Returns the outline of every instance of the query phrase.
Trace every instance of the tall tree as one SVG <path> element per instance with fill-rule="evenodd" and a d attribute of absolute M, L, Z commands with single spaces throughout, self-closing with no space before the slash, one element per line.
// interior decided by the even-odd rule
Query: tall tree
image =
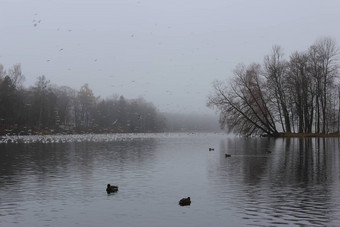
<path fill-rule="evenodd" d="M 16 115 L 15 105 L 17 101 L 17 93 L 12 81 L 9 76 L 5 76 L 3 80 L 0 83 L 0 119 L 1 123 L 3 126 L 7 125 L 11 125 L 15 123 L 16 119 L 15 117 Z"/>
<path fill-rule="evenodd" d="M 288 90 L 289 94 L 296 94 L 294 95 L 290 95 L 293 101 L 293 105 L 291 111 L 295 113 L 298 123 L 298 133 L 306 132 L 312 132 L 312 125 L 314 110 L 314 98 L 315 94 L 314 87 L 315 87 L 313 77 L 310 76 L 307 71 L 308 63 L 308 57 L 306 53 L 295 52 L 290 56 L 288 76 L 287 79 Z"/>
<path fill-rule="evenodd" d="M 48 102 L 50 98 L 54 99 L 54 98 L 51 93 L 50 81 L 46 79 L 47 78 L 43 75 L 39 76 L 35 85 L 33 88 L 34 93 L 33 106 L 32 108 L 35 113 L 37 113 L 35 116 L 37 117 L 36 124 L 37 126 L 41 127 L 41 128 L 50 126 L 49 124 L 50 118 L 52 114 L 51 111 L 53 112 L 53 105 L 55 101 L 56 100 L 52 100 L 52 102 Z"/>
<path fill-rule="evenodd" d="M 322 81 L 321 74 L 321 69 L 319 61 L 318 53 L 316 45 L 312 45 L 308 50 L 307 55 L 308 53 L 308 60 L 307 73 L 310 75 L 307 77 L 311 78 L 311 81 L 314 87 L 313 90 L 315 94 L 315 99 L 314 103 L 315 109 L 314 119 L 315 123 L 315 131 L 316 133 L 320 133 L 321 116 L 320 103 L 322 92 L 321 79 Z"/>
<path fill-rule="evenodd" d="M 337 56 L 338 58 L 339 51 L 334 40 L 330 38 L 324 38 L 317 41 L 315 45 L 317 49 L 318 58 L 320 67 L 321 79 L 321 89 L 322 91 L 321 96 L 322 118 L 323 116 L 322 127 L 322 133 L 325 133 L 326 131 L 327 114 L 326 112 L 330 93 L 328 92 L 328 88 L 334 85 L 334 80 L 337 75 L 338 71 Z"/>
<path fill-rule="evenodd" d="M 283 54 L 282 49 L 278 46 L 274 46 L 272 49 L 272 54 L 265 57 L 264 61 L 265 75 L 267 80 L 268 86 L 268 90 L 271 94 L 277 104 L 277 109 L 283 130 L 283 131 L 287 132 L 291 132 L 291 127 L 289 111 L 288 106 L 288 100 L 286 92 L 285 83 L 287 75 L 287 70 L 288 66 L 286 61 L 283 58 Z"/>
<path fill-rule="evenodd" d="M 89 127 L 90 127 L 93 122 L 92 123 L 93 112 L 95 105 L 96 98 L 95 97 L 92 90 L 89 88 L 87 83 L 81 87 L 79 92 L 78 93 L 78 97 L 81 109 L 80 114 L 80 118 L 82 126 Z"/>
<path fill-rule="evenodd" d="M 3 65 L 1 63 L 0 65 L 0 83 L 1 83 L 6 75 L 6 70 L 5 70 Z"/>
<path fill-rule="evenodd" d="M 25 77 L 22 73 L 21 66 L 20 64 L 16 64 L 12 66 L 14 67 L 10 69 L 9 68 L 8 72 L 10 79 L 11 77 L 12 82 L 16 89 L 21 89 L 23 85 L 24 80 L 25 82 Z"/>

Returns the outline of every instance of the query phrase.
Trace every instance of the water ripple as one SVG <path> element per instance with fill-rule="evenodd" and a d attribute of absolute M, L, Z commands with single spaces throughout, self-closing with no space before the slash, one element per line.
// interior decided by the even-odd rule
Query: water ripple
<path fill-rule="evenodd" d="M 28 137 L 15 143 L 0 144 L 0 226 L 16 226 L 24 224 L 30 226 L 56 225 L 67 226 L 102 226 L 114 223 L 115 226 L 285 226 L 339 226 L 340 220 L 340 159 L 339 148 L 333 140 L 329 140 L 327 151 L 322 151 L 321 146 L 319 154 L 300 149 L 299 141 L 292 140 L 281 143 L 281 140 L 233 139 L 202 135 L 182 134 L 116 134 L 114 135 L 72 135 L 66 143 L 56 142 L 43 143 L 44 137 Z M 190 207 L 178 207 L 178 199 L 189 196 L 193 199 Z M 107 195 L 105 188 L 107 183 L 119 185 L 119 192 Z M 245 154 L 233 157 L 225 158 L 225 153 Z M 272 150 L 272 154 L 263 157 L 268 147 Z M 60 136 L 48 137 L 54 141 L 60 141 Z M 208 147 L 214 147 L 215 151 L 208 151 Z M 22 143 L 27 140 L 37 142 Z"/>

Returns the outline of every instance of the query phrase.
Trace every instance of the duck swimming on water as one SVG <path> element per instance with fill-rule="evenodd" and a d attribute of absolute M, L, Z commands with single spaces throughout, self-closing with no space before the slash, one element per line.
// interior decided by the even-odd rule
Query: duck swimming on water
<path fill-rule="evenodd" d="M 115 192 L 119 191 L 118 190 L 118 186 L 112 186 L 109 184 L 108 183 L 106 190 L 108 194 Z"/>
<path fill-rule="evenodd" d="M 182 206 L 186 206 L 191 204 L 191 202 L 190 197 L 186 197 L 188 198 L 183 198 L 179 201 L 179 205 Z"/>

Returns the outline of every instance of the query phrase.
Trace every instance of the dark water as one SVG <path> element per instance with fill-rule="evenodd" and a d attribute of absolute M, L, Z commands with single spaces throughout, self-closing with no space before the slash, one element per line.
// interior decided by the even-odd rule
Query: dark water
<path fill-rule="evenodd" d="M 40 138 L 32 137 L 11 138 L 19 143 L 9 143 L 4 139 L 0 145 L 0 226 L 236 226 L 281 226 L 291 225 L 340 226 L 340 163 L 339 148 L 340 140 L 335 138 L 321 139 L 270 139 L 258 138 L 254 139 L 234 138 L 217 134 L 152 134 L 148 135 L 115 135 Z M 107 182 L 119 186 L 119 192 L 107 195 L 105 190 Z M 179 207 L 178 202 L 180 198 L 191 196 L 192 204 L 188 207 Z M 225 158 L 225 153 L 231 154 L 230 158 Z M 209 151 L 208 147 L 214 147 L 215 151 Z"/>

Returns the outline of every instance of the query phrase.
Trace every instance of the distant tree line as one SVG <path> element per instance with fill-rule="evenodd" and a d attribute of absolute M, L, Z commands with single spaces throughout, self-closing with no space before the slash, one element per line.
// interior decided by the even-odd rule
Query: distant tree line
<path fill-rule="evenodd" d="M 284 58 L 282 49 L 278 46 L 274 46 L 271 53 L 265 57 L 262 65 L 254 63 L 248 66 L 242 65 L 237 66 L 231 79 L 227 81 L 215 81 L 213 85 L 213 92 L 209 97 L 208 106 L 218 109 L 220 116 L 220 125 L 233 132 L 245 135 L 268 135 L 277 136 L 281 132 L 289 133 L 293 132 L 302 133 L 339 133 L 340 121 L 340 94 L 338 48 L 335 41 L 331 38 L 323 38 L 316 41 L 308 50 L 291 54 L 288 60 Z"/>
<path fill-rule="evenodd" d="M 15 131 L 15 133 L 46 132 L 67 132 L 71 133 L 80 132 L 158 132 L 164 130 L 165 120 L 152 103 L 150 103 L 141 98 L 135 99 L 127 99 L 122 96 L 114 96 L 110 98 L 103 99 L 95 96 L 87 84 L 83 85 L 78 92 L 70 87 L 53 85 L 43 76 L 38 77 L 35 85 L 29 88 L 24 88 L 23 84 L 24 76 L 21 71 L 20 63 L 7 70 L 0 63 L 0 134 L 5 134 Z"/>

